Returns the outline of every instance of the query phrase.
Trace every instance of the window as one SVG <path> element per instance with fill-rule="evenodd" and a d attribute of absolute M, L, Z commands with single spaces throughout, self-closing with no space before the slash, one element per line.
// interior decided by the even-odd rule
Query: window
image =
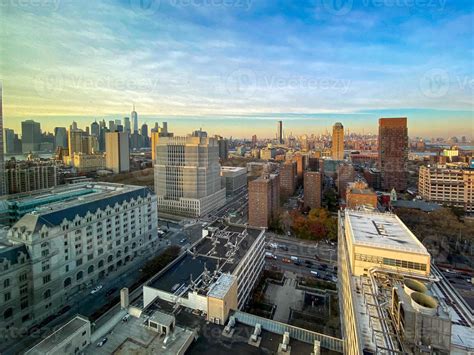
<path fill-rule="evenodd" d="M 80 266 L 81 264 L 82 266 L 82 258 L 78 259 L 76 261 L 76 267 Z"/>
<path fill-rule="evenodd" d="M 20 306 L 21 310 L 23 310 L 27 308 L 28 308 L 28 300 L 25 300 L 21 302 Z"/>
<path fill-rule="evenodd" d="M 72 282 L 70 277 L 69 277 L 65 279 L 64 282 L 64 287 L 67 287 L 71 285 L 71 281 Z"/>
<path fill-rule="evenodd" d="M 51 292 L 49 289 L 45 291 L 43 295 L 44 300 L 45 299 L 49 299 L 51 296 Z"/>
<path fill-rule="evenodd" d="M 45 284 L 51 281 L 51 275 L 47 275 L 43 277 L 43 284 Z"/>
<path fill-rule="evenodd" d="M 28 292 L 28 287 L 25 285 L 21 287 L 20 290 L 20 295 L 26 295 Z"/>
<path fill-rule="evenodd" d="M 8 302 L 11 298 L 11 294 L 10 292 L 6 292 L 4 295 L 4 302 Z"/>
<path fill-rule="evenodd" d="M 10 285 L 10 279 L 8 278 L 4 280 L 4 287 L 5 289 L 9 287 Z"/>
<path fill-rule="evenodd" d="M 76 276 L 76 280 L 79 280 L 83 278 L 83 272 L 81 271 L 79 272 L 78 272 Z"/>
<path fill-rule="evenodd" d="M 4 311 L 4 318 L 5 320 L 11 318 L 13 315 L 13 310 L 12 308 L 8 308 L 8 309 Z"/>

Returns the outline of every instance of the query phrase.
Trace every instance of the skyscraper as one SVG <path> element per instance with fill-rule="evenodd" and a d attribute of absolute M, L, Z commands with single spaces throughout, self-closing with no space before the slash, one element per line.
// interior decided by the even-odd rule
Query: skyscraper
<path fill-rule="evenodd" d="M 131 117 L 133 126 L 133 132 L 137 132 L 138 134 L 138 116 L 136 111 L 135 110 L 135 105 L 133 105 L 133 109 L 131 113 Z"/>
<path fill-rule="evenodd" d="M 66 148 L 68 147 L 68 136 L 67 131 L 65 127 L 55 127 L 54 129 L 55 143 L 55 147 L 59 147 Z"/>
<path fill-rule="evenodd" d="M 35 152 L 40 150 L 40 145 L 42 136 L 41 133 L 40 123 L 32 120 L 22 121 L 22 149 L 23 153 Z"/>
<path fill-rule="evenodd" d="M 72 156 L 71 157 L 75 154 L 81 153 L 84 152 L 83 139 L 84 135 L 85 137 L 85 132 L 80 129 L 77 128 L 77 125 L 72 125 L 69 130 L 68 133 L 68 146 L 69 156 Z"/>
<path fill-rule="evenodd" d="M 128 117 L 124 117 L 123 120 L 123 131 L 126 132 L 130 132 L 131 130 L 130 122 L 130 118 Z"/>
<path fill-rule="evenodd" d="M 91 127 L 90 131 L 91 135 L 98 137 L 100 136 L 100 127 L 96 120 L 95 123 L 94 121 L 91 125 Z"/>
<path fill-rule="evenodd" d="M 332 143 L 332 158 L 335 160 L 343 160 L 344 158 L 344 128 L 342 124 L 343 123 L 338 122 L 333 126 Z"/>
<path fill-rule="evenodd" d="M 141 131 L 140 132 L 143 138 L 143 143 L 144 147 L 149 147 L 149 140 L 148 129 L 148 125 L 145 123 L 143 123 L 141 127 Z"/>
<path fill-rule="evenodd" d="M 158 202 L 158 212 L 191 217 L 199 217 L 223 206 L 226 201 L 226 190 L 221 185 L 218 144 L 217 139 L 203 136 L 194 137 L 190 136 L 184 137 L 160 137 L 156 143 L 155 186 Z"/>
<path fill-rule="evenodd" d="M 297 162 L 287 161 L 280 167 L 280 192 L 283 198 L 286 199 L 290 197 L 295 193 L 295 189 L 297 184 Z"/>
<path fill-rule="evenodd" d="M 277 124 L 277 139 L 279 144 L 283 144 L 283 134 L 282 121 L 278 121 Z"/>
<path fill-rule="evenodd" d="M 0 82 L 0 196 L 5 194 L 6 192 L 5 176 L 4 161 L 4 156 L 3 135 L 3 84 L 1 80 Z"/>
<path fill-rule="evenodd" d="M 11 154 L 15 153 L 14 144 L 15 138 L 15 134 L 13 129 L 11 129 L 5 128 L 4 133 L 4 145 L 5 147 L 4 152 L 7 154 Z"/>
<path fill-rule="evenodd" d="M 383 189 L 389 191 L 394 188 L 398 191 L 404 191 L 407 187 L 407 172 L 408 150 L 408 138 L 407 118 L 379 118 L 379 128 L 378 145 L 379 159 L 378 161 L 381 172 Z"/>
<path fill-rule="evenodd" d="M 113 171 L 115 173 L 128 172 L 130 169 L 130 155 L 129 138 L 127 132 L 109 132 L 105 134 L 106 140 L 106 168 Z"/>

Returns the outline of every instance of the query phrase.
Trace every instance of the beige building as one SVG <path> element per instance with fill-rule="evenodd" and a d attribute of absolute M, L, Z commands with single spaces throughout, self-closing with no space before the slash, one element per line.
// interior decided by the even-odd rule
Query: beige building
<path fill-rule="evenodd" d="M 106 168 L 116 173 L 128 172 L 130 169 L 130 156 L 129 137 L 127 132 L 107 132 L 105 135 L 106 159 Z"/>
<path fill-rule="evenodd" d="M 63 160 L 66 165 L 72 166 L 76 169 L 78 173 L 85 173 L 100 170 L 105 168 L 105 159 L 104 154 L 92 154 L 76 153 L 72 156 L 64 156 Z"/>
<path fill-rule="evenodd" d="M 57 177 L 57 168 L 55 164 L 50 162 L 33 161 L 17 162 L 12 162 L 10 161 L 6 163 L 5 176 L 7 191 L 8 194 L 13 194 L 45 189 L 56 186 L 58 184 Z"/>
<path fill-rule="evenodd" d="M 473 333 L 474 317 L 468 312 L 457 294 L 453 292 L 450 284 L 431 262 L 430 254 L 418 239 L 401 221 L 396 215 L 346 209 L 339 214 L 338 249 L 338 276 L 342 331 L 344 343 L 344 353 L 349 355 L 370 354 L 469 354 L 474 348 L 474 338 L 467 336 Z M 462 314 L 462 322 L 458 314 Z"/>
<path fill-rule="evenodd" d="M 193 217 L 203 216 L 223 206 L 226 201 L 226 189 L 221 187 L 221 182 L 219 158 L 219 145 L 216 139 L 202 135 L 200 136 L 176 137 L 160 137 L 156 146 L 156 163 L 154 167 L 155 175 L 155 190 L 158 200 L 158 210 L 163 213 Z"/>
<path fill-rule="evenodd" d="M 342 124 L 343 123 L 338 122 L 333 126 L 332 141 L 332 159 L 335 160 L 343 160 L 344 158 L 344 128 Z"/>
<path fill-rule="evenodd" d="M 468 168 L 466 164 L 458 163 L 454 164 L 436 165 L 432 167 L 421 166 L 419 172 L 419 182 L 418 186 L 419 194 L 422 198 L 428 201 L 455 207 L 462 208 L 468 213 L 474 212 L 474 169 Z"/>

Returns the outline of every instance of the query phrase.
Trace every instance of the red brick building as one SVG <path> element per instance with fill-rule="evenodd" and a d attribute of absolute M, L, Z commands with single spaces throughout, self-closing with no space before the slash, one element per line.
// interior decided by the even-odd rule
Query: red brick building
<path fill-rule="evenodd" d="M 377 207 L 377 202 L 378 202 L 376 193 L 368 187 L 367 183 L 360 181 L 348 184 L 346 195 L 346 208 L 354 209 L 360 206 L 370 206 L 376 209 Z"/>
<path fill-rule="evenodd" d="M 322 195 L 322 174 L 319 172 L 311 171 L 307 171 L 304 175 L 304 206 L 312 209 L 321 207 Z"/>
<path fill-rule="evenodd" d="M 394 187 L 398 191 L 404 191 L 407 187 L 407 172 L 408 150 L 408 138 L 407 118 L 379 118 L 379 131 L 378 142 L 379 158 L 378 163 L 381 171 L 382 183 L 382 188 L 387 191 L 391 191 Z"/>
<path fill-rule="evenodd" d="M 294 195 L 297 183 L 297 163 L 295 162 L 288 161 L 281 165 L 280 172 L 280 192 L 282 198 L 286 199 Z"/>
<path fill-rule="evenodd" d="M 249 218 L 248 222 L 250 226 L 262 228 L 268 228 L 272 220 L 276 219 L 279 215 L 280 185 L 280 176 L 276 174 L 272 174 L 264 173 L 261 177 L 249 183 Z"/>

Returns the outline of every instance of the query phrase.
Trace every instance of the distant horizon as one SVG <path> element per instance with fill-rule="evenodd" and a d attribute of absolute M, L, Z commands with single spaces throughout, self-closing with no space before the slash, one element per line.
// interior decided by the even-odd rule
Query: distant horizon
<path fill-rule="evenodd" d="M 284 135 L 300 136 L 305 134 L 309 136 L 312 134 L 319 135 L 331 130 L 332 125 L 337 122 L 341 122 L 344 126 L 345 131 L 368 134 L 378 134 L 378 119 L 384 117 L 408 117 L 409 137 L 435 138 L 466 137 L 469 141 L 473 139 L 474 125 L 473 112 L 452 110 L 414 109 L 406 109 L 364 110 L 359 112 L 345 113 L 271 113 L 207 115 L 203 116 L 189 115 L 153 115 L 149 114 L 141 115 L 137 107 L 139 127 L 145 122 L 151 129 L 155 122 L 168 122 L 169 130 L 178 135 L 185 135 L 200 128 L 212 135 L 219 135 L 238 138 L 251 138 L 255 133 L 259 139 L 271 139 L 276 137 L 276 122 L 282 119 Z M 31 119 L 40 123 L 42 132 L 54 132 L 54 127 L 64 127 L 69 128 L 73 121 L 77 122 L 79 127 L 83 129 L 95 121 L 106 121 L 119 119 L 122 121 L 124 117 L 130 117 L 130 114 L 115 114 L 91 116 L 75 115 L 63 115 L 31 116 L 15 119 L 13 123 L 4 113 L 4 127 L 14 129 L 15 133 L 21 134 L 21 122 Z M 449 129 L 446 128 L 446 122 L 450 122 Z M 471 131 L 465 129 L 471 125 Z"/>

